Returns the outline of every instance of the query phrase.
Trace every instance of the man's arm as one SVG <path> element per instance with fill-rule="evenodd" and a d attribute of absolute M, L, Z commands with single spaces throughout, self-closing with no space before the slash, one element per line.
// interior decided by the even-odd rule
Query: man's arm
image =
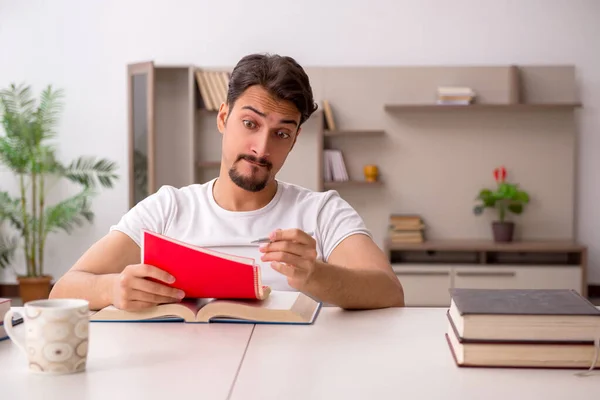
<path fill-rule="evenodd" d="M 326 302 L 348 309 L 366 309 L 404 306 L 404 294 L 402 286 L 381 249 L 373 242 L 371 238 L 363 234 L 354 234 L 343 240 L 332 252 L 327 263 L 317 261 L 313 275 L 307 282 L 305 290 Z"/>
<path fill-rule="evenodd" d="M 279 230 L 273 233 L 271 238 L 272 242 L 261 247 L 263 261 L 270 261 L 273 268 L 286 276 L 291 286 L 323 301 L 346 309 L 367 309 L 404 306 L 404 295 L 402 286 L 390 266 L 384 254 L 369 237 L 363 234 L 355 234 L 346 238 L 335 247 L 326 263 L 316 259 L 316 241 L 301 230 L 291 229 L 289 230 Z"/>
<path fill-rule="evenodd" d="M 167 282 L 171 282 L 172 277 L 164 271 L 140 263 L 140 248 L 130 237 L 117 230 L 111 232 L 90 247 L 68 272 L 57 281 L 50 294 L 50 298 L 78 298 L 88 300 L 90 304 L 90 309 L 97 310 L 112 304 L 122 309 L 137 309 L 163 302 L 172 302 L 182 298 L 183 294 L 172 288 L 142 278 L 151 277 Z"/>

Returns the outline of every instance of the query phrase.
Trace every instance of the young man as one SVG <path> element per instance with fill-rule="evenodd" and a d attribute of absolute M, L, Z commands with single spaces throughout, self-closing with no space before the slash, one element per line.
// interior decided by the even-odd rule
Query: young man
<path fill-rule="evenodd" d="M 140 264 L 140 230 L 144 228 L 193 244 L 252 257 L 261 262 L 263 283 L 280 290 L 298 290 L 324 302 L 350 309 L 379 308 L 404 305 L 403 289 L 384 254 L 374 243 L 361 218 L 351 206 L 334 191 L 316 192 L 275 179 L 301 132 L 301 126 L 317 108 L 307 76 L 301 66 L 289 57 L 255 54 L 244 57 L 232 71 L 226 103 L 221 105 L 217 117 L 217 125 L 222 137 L 221 169 L 218 178 L 205 183 L 179 188 L 164 186 L 129 210 L 106 236 L 93 245 L 55 285 L 50 298 L 71 297 L 88 299 L 93 310 L 113 304 L 121 309 L 136 310 L 163 303 L 180 301 L 186 294 L 168 286 L 145 278 L 152 277 L 161 282 L 172 283 L 174 278 L 154 266 Z M 271 241 L 260 247 L 249 242 L 267 235 Z"/>

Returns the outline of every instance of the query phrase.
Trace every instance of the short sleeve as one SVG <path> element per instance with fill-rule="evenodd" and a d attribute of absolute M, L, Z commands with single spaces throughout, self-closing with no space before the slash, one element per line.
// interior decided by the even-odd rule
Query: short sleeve
<path fill-rule="evenodd" d="M 161 234 L 165 234 L 169 226 L 170 222 L 175 214 L 177 205 L 173 191 L 173 187 L 165 185 L 160 188 L 157 192 L 148 196 L 138 203 L 125 214 L 121 218 L 118 223 L 110 227 L 110 231 L 116 230 L 125 233 L 141 247 L 141 230 L 144 229 Z"/>
<path fill-rule="evenodd" d="M 364 234 L 372 238 L 372 234 L 367 228 L 362 218 L 354 208 L 346 201 L 340 197 L 337 191 L 328 191 L 326 199 L 319 213 L 317 221 L 323 257 L 323 261 L 327 262 L 329 257 L 338 244 L 346 238 L 354 234 Z"/>

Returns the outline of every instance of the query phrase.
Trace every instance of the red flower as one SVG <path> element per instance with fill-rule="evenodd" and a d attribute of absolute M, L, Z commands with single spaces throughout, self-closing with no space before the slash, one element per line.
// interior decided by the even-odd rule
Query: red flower
<path fill-rule="evenodd" d="M 496 181 L 497 182 L 504 182 L 504 181 L 506 177 L 506 170 L 504 167 L 501 167 L 494 169 L 494 178 Z"/>

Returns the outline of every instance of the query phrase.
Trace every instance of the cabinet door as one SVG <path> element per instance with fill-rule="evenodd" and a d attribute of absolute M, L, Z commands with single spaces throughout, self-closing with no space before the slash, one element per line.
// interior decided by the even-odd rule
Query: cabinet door
<path fill-rule="evenodd" d="M 511 266 L 495 266 L 493 267 L 486 266 L 472 267 L 458 267 L 453 269 L 454 279 L 454 287 L 461 288 L 511 289 L 574 289 L 581 293 L 582 283 L 582 271 L 580 267 L 576 266 Z"/>
<path fill-rule="evenodd" d="M 457 288 L 501 289 L 514 289 L 519 287 L 517 272 L 517 268 L 508 267 L 472 266 L 466 267 L 457 267 L 453 269 L 453 286 Z"/>
<path fill-rule="evenodd" d="M 155 164 L 154 160 L 155 150 L 155 123 L 154 119 L 155 109 L 154 90 L 155 86 L 154 67 L 152 61 L 128 65 L 128 103 L 129 115 L 128 119 L 129 143 L 129 204 L 130 208 L 155 191 Z"/>
<path fill-rule="evenodd" d="M 450 299 L 449 290 L 451 286 L 451 268 L 425 265 L 392 264 L 393 270 L 403 286 L 405 298 L 405 305 L 411 307 L 429 306 L 432 307 L 448 307 L 450 304 Z"/>

